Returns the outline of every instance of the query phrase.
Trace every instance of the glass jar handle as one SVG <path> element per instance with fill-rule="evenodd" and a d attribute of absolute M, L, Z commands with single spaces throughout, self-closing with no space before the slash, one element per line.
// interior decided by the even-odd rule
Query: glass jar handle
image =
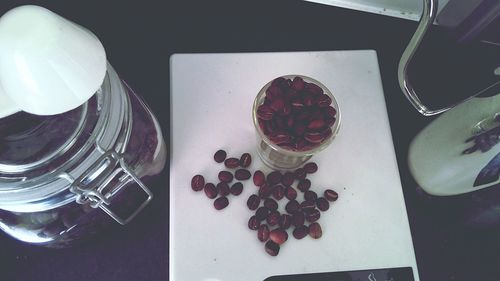
<path fill-rule="evenodd" d="M 89 203 L 92 208 L 100 208 L 120 224 L 124 225 L 131 221 L 153 198 L 153 194 L 128 166 L 120 155 L 114 151 L 108 151 L 103 154 L 91 167 L 71 184 L 70 191 L 77 195 L 76 202 L 80 204 Z M 131 183 L 139 187 L 146 194 L 147 198 L 127 217 L 123 218 L 117 214 L 112 209 L 112 199 Z"/>

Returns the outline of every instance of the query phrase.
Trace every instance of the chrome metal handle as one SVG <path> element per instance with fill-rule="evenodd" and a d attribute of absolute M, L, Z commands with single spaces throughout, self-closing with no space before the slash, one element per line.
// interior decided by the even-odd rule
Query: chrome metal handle
<path fill-rule="evenodd" d="M 72 183 L 69 190 L 77 195 L 76 203 L 83 204 L 89 203 L 92 208 L 100 208 L 120 224 L 124 225 L 131 221 L 153 198 L 153 194 L 135 174 L 128 166 L 120 155 L 114 151 L 107 151 L 89 169 Z M 112 199 L 130 184 L 139 187 L 146 195 L 146 199 L 126 218 L 121 217 L 112 210 Z"/>
<path fill-rule="evenodd" d="M 408 67 L 414 55 L 422 41 L 428 29 L 433 23 L 436 17 L 438 2 L 437 0 L 423 0 L 423 11 L 417 28 L 409 43 L 403 53 L 398 65 L 398 80 L 401 88 L 406 97 L 410 102 L 419 112 L 425 116 L 430 116 L 442 113 L 456 106 L 458 103 L 454 104 L 450 106 L 438 109 L 430 109 L 422 103 L 411 83 L 407 73 Z"/>

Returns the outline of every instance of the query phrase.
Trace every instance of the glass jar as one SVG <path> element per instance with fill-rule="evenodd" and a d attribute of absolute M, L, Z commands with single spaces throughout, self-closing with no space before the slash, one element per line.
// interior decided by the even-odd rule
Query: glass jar
<path fill-rule="evenodd" d="M 38 116 L 20 112 L 0 120 L 0 229 L 17 239 L 29 243 L 51 247 L 65 247 L 112 224 L 127 224 L 153 199 L 153 194 L 144 182 L 161 172 L 166 162 L 166 149 L 159 124 L 148 107 L 118 76 L 108 63 L 106 76 L 99 90 L 84 105 L 65 113 L 52 116 Z"/>
<path fill-rule="evenodd" d="M 336 110 L 335 119 L 336 119 L 331 128 L 331 133 L 316 146 L 312 147 L 311 149 L 298 151 L 282 147 L 271 141 L 268 136 L 264 133 L 263 129 L 259 123 L 259 119 L 257 113 L 259 106 L 263 104 L 266 98 L 266 92 L 275 79 L 264 85 L 255 98 L 252 111 L 252 118 L 256 132 L 257 146 L 257 151 L 264 164 L 275 170 L 291 170 L 300 167 L 314 155 L 326 148 L 333 140 L 338 133 L 341 121 L 341 113 L 337 102 L 335 98 L 328 88 L 318 81 L 309 77 L 301 75 L 285 75 L 280 77 L 290 82 L 296 77 L 301 77 L 305 83 L 312 83 L 320 87 L 324 94 L 331 98 L 331 106 Z"/>

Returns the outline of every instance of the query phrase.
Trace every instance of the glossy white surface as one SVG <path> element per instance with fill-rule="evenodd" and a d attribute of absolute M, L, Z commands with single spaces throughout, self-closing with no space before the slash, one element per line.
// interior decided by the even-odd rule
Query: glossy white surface
<path fill-rule="evenodd" d="M 464 150 L 472 146 L 474 142 L 464 142 L 473 135 L 475 126 L 481 121 L 491 119 L 500 111 L 500 94 L 492 97 L 484 98 L 475 98 L 463 103 L 448 111 L 435 120 L 420 132 L 414 139 L 410 146 L 408 160 L 410 171 L 419 185 L 428 193 L 441 196 L 456 195 L 473 191 L 499 184 L 500 180 L 485 185 L 473 187 L 474 181 L 483 168 L 500 152 L 500 146 L 496 145 L 486 152 L 477 151 L 470 154 L 462 155 Z"/>
<path fill-rule="evenodd" d="M 0 82 L 4 91 L 0 95 L 1 102 L 0 111 L 0 117 L 4 117 L 10 113 L 22 110 L 33 114 L 44 115 L 58 114 L 78 107 L 92 96 L 101 85 L 106 71 L 106 56 L 104 48 L 98 38 L 85 28 L 65 19 L 46 9 L 38 6 L 23 6 L 13 9 L 3 15 L 0 19 Z"/>
<path fill-rule="evenodd" d="M 410 232 L 385 104 L 376 52 L 369 50 L 358 51 L 216 54 L 179 54 L 171 57 L 171 149 L 170 178 L 170 281 L 261 281 L 270 276 L 282 274 L 337 271 L 412 266 L 417 281 L 418 276 Z M 191 178 L 198 173 L 204 175 L 207 181 L 217 183 L 217 174 L 224 166 L 213 161 L 213 154 L 219 149 L 225 149 L 230 156 L 238 157 L 244 152 L 250 152 L 254 158 L 250 169 L 268 171 L 257 156 L 251 110 L 254 98 L 265 83 L 276 77 L 291 73 L 302 74 L 317 79 L 332 91 L 342 109 L 342 125 L 338 135 L 331 145 L 312 159 L 320 165 L 318 172 L 310 176 L 315 191 L 322 192 L 328 187 L 339 191 L 340 199 L 321 215 L 323 237 L 317 241 L 307 237 L 299 241 L 291 237 L 283 246 L 278 257 L 270 257 L 264 250 L 264 245 L 257 240 L 256 232 L 248 229 L 247 222 L 251 214 L 246 205 L 247 198 L 257 190 L 251 180 L 244 182 L 244 192 L 238 197 L 230 196 L 230 206 L 218 212 L 203 192 L 195 193 L 190 186 Z"/>

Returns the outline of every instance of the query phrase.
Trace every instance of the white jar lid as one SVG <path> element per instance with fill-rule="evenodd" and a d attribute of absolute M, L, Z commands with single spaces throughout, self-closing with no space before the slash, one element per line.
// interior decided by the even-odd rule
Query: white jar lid
<path fill-rule="evenodd" d="M 42 7 L 30 5 L 15 8 L 4 14 L 0 19 L 0 118 L 5 117 L 19 111 L 24 111 L 32 114 L 43 115 L 59 114 L 77 108 L 87 101 L 99 88 L 103 81 L 106 71 L 106 54 L 103 46 L 97 37 L 88 30 Z"/>

